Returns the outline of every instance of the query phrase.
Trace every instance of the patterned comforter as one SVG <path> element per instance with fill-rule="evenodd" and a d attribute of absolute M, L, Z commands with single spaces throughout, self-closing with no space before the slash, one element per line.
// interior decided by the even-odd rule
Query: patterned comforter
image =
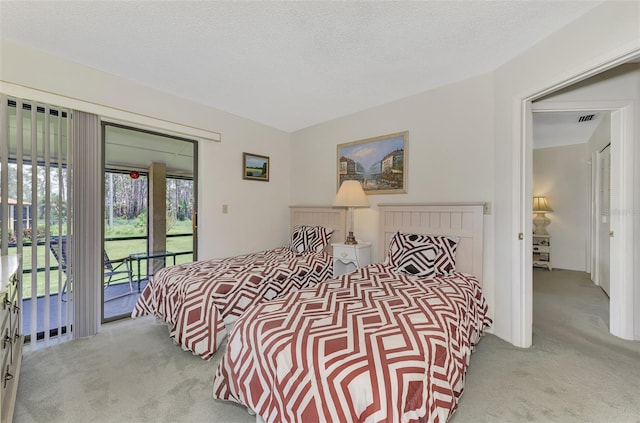
<path fill-rule="evenodd" d="M 244 404 L 268 422 L 445 422 L 455 410 L 464 386 L 464 377 L 472 349 L 490 323 L 479 283 L 475 277 L 462 273 L 428 279 L 397 273 L 383 264 L 375 264 L 318 285 L 251 308 L 236 323 L 229 337 L 226 350 L 215 375 L 213 391 L 214 397 Z"/>
<path fill-rule="evenodd" d="M 196 262 L 164 268 L 153 276 L 141 294 L 132 313 L 133 318 L 148 315 L 155 315 L 169 325 L 170 336 L 181 346 L 206 360 L 210 359 L 227 335 L 226 325 L 231 325 L 250 306 L 308 286 L 312 286 L 331 277 L 333 269 L 331 257 L 325 253 L 295 253 L 283 247 L 256 253 L 227 258 Z"/>

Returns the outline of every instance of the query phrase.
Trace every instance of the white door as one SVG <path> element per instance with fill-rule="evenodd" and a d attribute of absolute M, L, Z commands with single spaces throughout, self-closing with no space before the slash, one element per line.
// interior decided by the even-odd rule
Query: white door
<path fill-rule="evenodd" d="M 607 145 L 601 152 L 599 158 L 599 171 L 600 175 L 599 198 L 600 196 L 598 215 L 600 219 L 599 238 L 599 270 L 598 274 L 601 287 L 609 297 L 610 295 L 610 210 L 611 188 L 610 180 L 611 168 L 610 169 L 611 160 L 610 145 Z"/>

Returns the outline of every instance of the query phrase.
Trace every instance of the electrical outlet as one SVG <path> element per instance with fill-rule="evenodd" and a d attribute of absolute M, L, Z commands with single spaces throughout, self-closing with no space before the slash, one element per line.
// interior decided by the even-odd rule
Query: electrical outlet
<path fill-rule="evenodd" d="M 492 203 L 490 202 L 485 202 L 483 208 L 483 213 L 486 215 L 491 215 L 492 213 Z"/>
<path fill-rule="evenodd" d="M 223 204 L 222 207 L 222 213 L 224 214 L 228 214 L 228 206 L 227 204 Z"/>

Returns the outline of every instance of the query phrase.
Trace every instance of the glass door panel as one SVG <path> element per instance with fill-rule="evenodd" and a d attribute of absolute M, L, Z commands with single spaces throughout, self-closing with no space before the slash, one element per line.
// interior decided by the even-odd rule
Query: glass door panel
<path fill-rule="evenodd" d="M 136 171 L 132 174 L 120 171 L 106 169 L 105 174 L 105 191 L 104 208 L 105 212 L 104 227 L 104 275 L 103 286 L 104 320 L 124 315 L 130 315 L 139 293 L 143 289 L 146 282 L 146 270 L 140 274 L 136 273 L 136 269 L 129 257 L 133 253 L 145 252 L 147 248 L 147 218 L 148 180 L 147 175 Z"/>
<path fill-rule="evenodd" d="M 167 250 L 176 253 L 176 261 L 178 264 L 190 262 L 194 260 L 194 224 L 193 220 L 194 216 L 194 182 L 192 178 L 180 178 L 167 176 L 167 186 L 166 190 L 167 206 L 167 238 L 166 240 Z"/>
<path fill-rule="evenodd" d="M 197 255 L 196 251 L 197 235 L 192 219 L 197 206 L 197 142 L 189 140 L 104 122 L 103 126 L 105 187 L 104 192 L 104 241 L 105 263 L 103 297 L 103 322 L 130 316 L 137 300 L 152 275 L 163 267 L 195 260 Z M 158 216 L 164 216 L 165 220 L 158 225 Z M 149 213 L 155 213 L 155 219 L 149 219 Z"/>

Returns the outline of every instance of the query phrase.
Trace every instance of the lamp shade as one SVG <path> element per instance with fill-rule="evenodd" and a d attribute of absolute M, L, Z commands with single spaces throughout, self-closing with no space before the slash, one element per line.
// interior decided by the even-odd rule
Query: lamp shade
<path fill-rule="evenodd" d="M 548 202 L 546 197 L 542 196 L 536 196 L 538 197 L 533 197 L 533 211 L 536 212 L 552 212 L 553 210 L 549 207 Z"/>
<path fill-rule="evenodd" d="M 369 207 L 369 202 L 360 182 L 356 180 L 344 180 L 342 183 L 333 203 L 333 206 L 342 207 Z"/>

